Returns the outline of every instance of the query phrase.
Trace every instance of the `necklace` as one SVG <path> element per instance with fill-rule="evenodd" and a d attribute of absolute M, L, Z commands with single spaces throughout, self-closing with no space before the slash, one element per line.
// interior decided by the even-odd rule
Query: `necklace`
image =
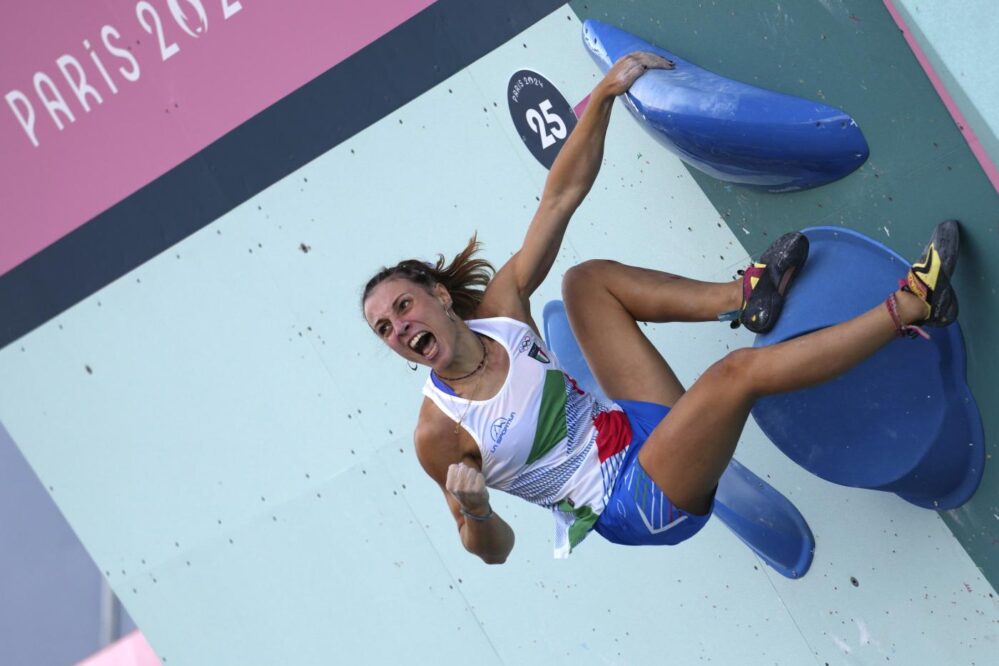
<path fill-rule="evenodd" d="M 468 413 L 472 405 L 473 399 L 467 396 L 465 406 L 455 425 L 454 431 L 455 435 L 458 435 L 464 420 Z M 469 390 L 468 395 L 473 395 L 478 388 L 481 382 L 481 376 L 476 379 L 474 386 Z"/>
<path fill-rule="evenodd" d="M 483 358 L 475 369 L 471 372 L 459 378 L 450 379 L 449 381 L 454 381 L 457 379 L 463 379 L 471 376 L 481 371 L 486 365 L 488 358 L 487 348 L 480 336 L 476 334 L 483 351 Z M 460 433 L 461 427 L 472 405 L 473 400 L 470 396 L 465 398 L 466 403 L 464 408 L 455 425 L 454 432 L 456 436 Z M 474 395 L 481 383 L 483 375 L 479 375 L 474 384 L 465 395 L 469 396 Z M 442 376 L 441 379 L 447 379 Z"/>
<path fill-rule="evenodd" d="M 447 377 L 437 374 L 438 377 L 443 380 L 448 382 L 459 381 L 468 378 L 482 370 L 485 365 L 487 358 L 487 350 L 483 340 L 477 333 L 476 338 L 480 343 L 482 350 L 482 358 L 477 367 L 467 374 L 456 377 Z"/>

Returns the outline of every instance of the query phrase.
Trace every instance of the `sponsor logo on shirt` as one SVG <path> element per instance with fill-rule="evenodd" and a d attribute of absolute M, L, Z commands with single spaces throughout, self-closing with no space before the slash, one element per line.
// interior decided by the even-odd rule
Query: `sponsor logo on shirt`
<path fill-rule="evenodd" d="M 492 447 L 491 451 L 495 451 L 497 447 L 502 441 L 512 424 L 513 420 L 516 416 L 516 412 L 511 412 L 509 416 L 504 417 L 500 417 L 493 421 L 490 427 L 491 438 L 495 442 L 497 446 Z"/>
<path fill-rule="evenodd" d="M 526 351 L 531 345 L 533 342 L 533 337 L 528 333 L 521 341 L 519 345 L 519 351 L 522 352 Z"/>

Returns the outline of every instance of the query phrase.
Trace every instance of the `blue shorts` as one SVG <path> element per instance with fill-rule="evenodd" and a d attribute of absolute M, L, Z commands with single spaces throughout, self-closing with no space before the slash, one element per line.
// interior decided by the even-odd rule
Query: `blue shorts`
<path fill-rule="evenodd" d="M 611 542 L 626 545 L 675 545 L 693 536 L 707 523 L 714 509 L 713 497 L 708 513 L 701 515 L 691 514 L 674 506 L 662 490 L 648 475 L 639 462 L 638 454 L 652 430 L 669 412 L 669 408 L 658 404 L 635 401 L 616 401 L 622 408 L 632 428 L 632 438 L 606 506 L 593 529 Z"/>

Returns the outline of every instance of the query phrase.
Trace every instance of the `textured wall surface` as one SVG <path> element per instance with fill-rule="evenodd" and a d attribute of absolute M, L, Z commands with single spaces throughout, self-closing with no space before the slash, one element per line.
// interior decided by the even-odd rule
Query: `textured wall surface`
<path fill-rule="evenodd" d="M 995 187 L 999 188 L 999 171 L 996 166 L 999 161 L 999 80 L 991 74 L 990 60 L 995 57 L 997 49 L 995 39 L 999 32 L 999 13 L 989 0 L 975 0 L 971 2 L 924 2 L 920 0 L 890 0 L 884 4 L 901 18 L 908 32 L 960 111 L 959 127 L 979 156 Z"/>
<path fill-rule="evenodd" d="M 476 229 L 490 259 L 500 263 L 517 248 L 546 175 L 514 131 L 504 96 L 511 73 L 529 67 L 548 77 L 574 105 L 597 81 L 597 71 L 581 46 L 579 14 L 600 13 L 593 2 L 561 8 L 344 140 L 249 195 L 202 227 L 0 349 L 0 418 L 165 664 L 469 663 L 502 664 L 702 662 L 763 664 L 988 663 L 998 638 L 996 592 L 940 516 L 887 494 L 833 486 L 794 466 L 749 423 L 737 456 L 797 504 L 816 534 L 816 559 L 807 577 L 793 582 L 771 572 L 717 521 L 678 548 L 627 549 L 590 537 L 567 562 L 552 561 L 548 513 L 497 493 L 495 506 L 515 527 L 519 541 L 507 565 L 489 568 L 463 552 L 437 487 L 425 477 L 412 452 L 411 433 L 424 373 L 412 373 L 370 334 L 359 314 L 360 286 L 378 267 L 404 257 L 456 252 Z M 572 225 L 552 275 L 536 294 L 535 309 L 557 295 L 560 274 L 582 259 L 608 257 L 710 280 L 728 279 L 777 232 L 827 219 L 800 215 L 826 205 L 836 221 L 874 205 L 891 210 L 877 181 L 884 170 L 901 186 L 913 172 L 893 173 L 894 152 L 835 186 L 777 201 L 705 181 L 662 150 L 619 108 L 611 122 L 603 172 Z M 727 350 L 752 343 L 748 333 L 711 323 L 649 327 L 650 335 L 687 384 Z M 701 25 L 680 24 L 691 43 L 667 45 L 704 66 L 721 70 L 706 52 L 733 64 L 749 57 L 731 43 L 737 24 L 750 36 L 763 15 L 736 17 L 708 44 Z M 654 3 L 622 3 L 625 12 L 604 17 L 655 41 L 661 24 L 684 19 L 675 9 L 649 19 Z M 924 205 L 911 237 L 888 225 L 899 248 L 911 252 L 939 211 Z M 206 161 L 205 178 L 227 194 L 238 164 Z M 255 126 L 259 136 L 293 134 L 280 107 Z M 442 18 L 433 48 L 448 52 L 465 47 Z M 157 225 L 170 211 L 163 213 L 134 208 L 135 225 Z M 938 148 L 961 169 L 957 142 Z M 706 7 L 703 20 L 717 24 L 728 13 Z M 821 85 L 844 81 L 831 62 Z M 771 88 L 799 78 L 776 70 Z M 855 21 L 829 14 L 830 23 L 853 30 Z M 778 27 L 761 43 L 795 32 Z"/>

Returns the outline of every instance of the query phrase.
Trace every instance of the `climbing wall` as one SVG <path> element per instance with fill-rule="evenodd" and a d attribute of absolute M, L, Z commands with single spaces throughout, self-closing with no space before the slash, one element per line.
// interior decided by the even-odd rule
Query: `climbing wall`
<path fill-rule="evenodd" d="M 761 252 L 775 235 L 792 228 L 822 225 L 848 226 L 883 242 L 904 256 L 918 257 L 935 224 L 952 217 L 962 221 L 963 247 L 956 281 L 962 308 L 960 317 L 968 353 L 968 380 L 982 410 L 989 458 L 998 452 L 996 412 L 988 407 L 999 401 L 999 353 L 990 334 L 999 324 L 999 268 L 988 259 L 999 255 L 999 195 L 920 65 L 887 8 L 882 3 L 823 2 L 774 5 L 764 12 L 731 3 L 679 3 L 666 15 L 658 3 L 638 1 L 625 4 L 599 1 L 571 4 L 584 17 L 613 22 L 651 42 L 660 44 L 714 72 L 763 87 L 836 105 L 851 114 L 863 130 L 872 152 L 866 164 L 849 178 L 815 190 L 778 196 L 733 187 L 694 171 L 690 172 L 728 225 L 750 253 Z M 999 469 L 987 463 L 980 492 L 963 507 L 942 516 L 994 585 L 999 578 Z M 958 56 L 973 47 L 979 55 L 990 51 L 988 26 L 995 24 L 994 9 L 986 2 L 961 6 L 962 43 L 938 41 L 939 48 L 956 48 Z M 949 25 L 938 12 L 925 21 L 928 29 L 946 35 Z M 968 71 L 970 91 L 982 90 L 975 80 L 974 62 L 960 61 Z M 918 3 L 897 3 L 910 10 L 900 20 L 917 18 Z M 963 95 L 968 115 L 988 114 L 969 103 Z M 980 32 L 968 28 L 981 23 Z"/>
<path fill-rule="evenodd" d="M 457 252 L 475 229 L 497 264 L 515 252 L 547 173 L 520 140 L 506 102 L 511 76 L 521 69 L 539 72 L 574 106 L 595 85 L 599 74 L 580 44 L 580 16 L 597 15 L 654 41 L 681 33 L 690 41 L 668 47 L 711 69 L 748 59 L 730 34 L 702 35 L 730 11 L 690 4 L 653 15 L 654 3 L 574 5 L 442 1 L 402 5 L 395 24 L 375 26 L 370 42 L 303 67 L 265 101 L 162 160 L 153 173 L 125 168 L 116 178 L 134 178 L 92 205 L 39 216 L 63 225 L 10 259 L 0 282 L 3 318 L 0 354 L 0 420 L 165 664 L 483 663 L 504 664 L 699 662 L 734 663 L 986 663 L 995 650 L 997 610 L 993 587 L 939 515 L 881 493 L 838 487 L 810 476 L 778 453 L 750 423 L 738 457 L 796 503 L 817 536 L 814 565 L 805 579 L 790 581 L 769 570 L 717 521 L 678 549 L 626 549 L 590 537 L 568 561 L 552 561 L 548 513 L 502 495 L 494 503 L 518 533 L 509 563 L 489 568 L 462 550 L 438 489 L 419 469 L 410 442 L 423 374 L 411 372 L 370 334 L 360 314 L 360 288 L 373 271 L 405 257 Z M 857 117 L 872 144 L 871 163 L 840 184 L 779 200 L 732 190 L 691 174 L 619 109 L 610 125 L 604 168 L 535 304 L 557 297 L 560 274 L 582 259 L 608 257 L 712 280 L 728 279 L 777 231 L 829 220 L 794 217 L 812 206 L 836 217 L 904 204 L 929 230 L 938 209 L 878 198 L 890 171 L 872 152 L 884 141 L 849 100 L 834 99 L 846 73 L 832 64 L 807 79 Z M 97 130 L 83 124 L 110 106 L 82 113 L 71 89 L 65 103 L 80 116 L 60 132 L 33 91 L 30 66 L 8 87 L 36 101 L 37 148 L 13 111 L 2 119 L 5 177 L 58 140 Z M 746 332 L 711 324 L 649 327 L 650 335 L 687 384 L 727 350 L 752 343 Z M 729 30 L 802 41 L 769 50 L 768 76 L 757 70 L 742 79 L 805 95 L 785 48 L 809 55 L 815 39 L 754 15 L 726 19 Z M 166 69 L 149 85 L 156 116 L 182 123 L 176 144 L 202 126 L 196 102 L 215 88 L 188 90 Z M 202 56 L 199 45 L 267 5 L 243 0 L 240 13 L 196 24 L 191 1 L 186 26 L 170 28 L 182 51 L 163 66 Z M 857 29 L 854 20 L 811 8 L 808 14 L 835 41 Z M 361 17 L 346 14 L 323 25 L 331 44 L 347 38 Z M 2 222 L 5 247 L 34 223 L 29 210 Z M 107 21 L 121 32 L 136 13 L 129 3 L 107 2 Z M 232 46 L 250 51 L 292 43 L 294 33 Z M 973 180 L 955 141 L 938 148 Z M 915 160 L 917 148 L 904 142 L 889 149 Z M 906 223 L 901 216 L 888 226 L 894 243 Z M 55 46 L 43 64 L 60 77 Z M 254 78 L 243 72 L 232 88 L 250 86 Z M 305 3 L 299 21 L 320 18 Z M 170 3 L 149 3 L 165 17 Z M 913 175 L 892 174 L 900 188 Z M 4 182 L 6 198 L 21 190 Z"/>

